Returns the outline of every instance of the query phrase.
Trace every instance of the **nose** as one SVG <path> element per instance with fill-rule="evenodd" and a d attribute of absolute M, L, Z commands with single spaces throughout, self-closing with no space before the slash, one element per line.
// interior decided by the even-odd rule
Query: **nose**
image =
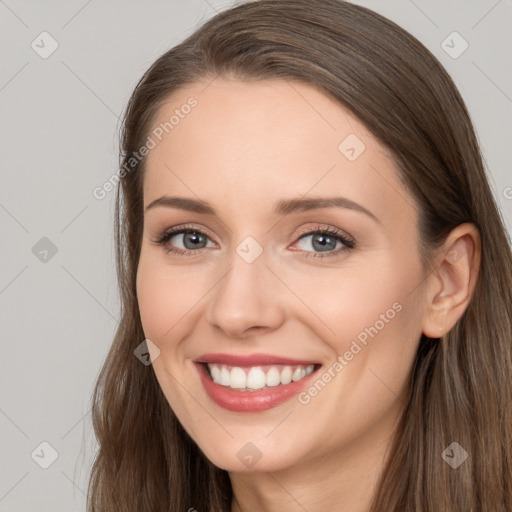
<path fill-rule="evenodd" d="M 254 335 L 260 336 L 264 333 L 271 332 L 279 328 L 286 318 L 286 300 L 284 286 L 268 267 L 264 253 L 254 261 L 249 263 L 235 253 L 232 259 L 230 268 L 223 276 L 209 295 L 210 299 L 206 312 L 208 322 L 214 329 L 221 330 L 225 336 L 234 339 L 244 339 Z"/>

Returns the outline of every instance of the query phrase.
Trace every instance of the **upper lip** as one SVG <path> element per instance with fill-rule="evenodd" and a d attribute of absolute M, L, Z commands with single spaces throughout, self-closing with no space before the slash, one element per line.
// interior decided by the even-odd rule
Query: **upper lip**
<path fill-rule="evenodd" d="M 204 363 L 223 364 L 231 366 L 257 366 L 277 364 L 282 365 L 293 365 L 291 366 L 318 364 L 317 362 L 309 360 L 302 360 L 267 354 L 259 353 L 247 355 L 239 355 L 216 353 L 207 353 L 209 354 L 204 354 L 194 360 L 197 363 Z"/>

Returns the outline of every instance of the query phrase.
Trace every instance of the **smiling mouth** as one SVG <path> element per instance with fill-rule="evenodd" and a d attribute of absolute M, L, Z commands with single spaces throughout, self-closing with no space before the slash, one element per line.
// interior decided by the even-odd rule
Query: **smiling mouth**
<path fill-rule="evenodd" d="M 270 388 L 274 388 L 296 382 L 311 374 L 321 366 L 320 364 L 298 365 L 282 365 L 278 364 L 253 366 L 245 367 L 213 363 L 199 363 L 206 368 L 206 373 L 211 380 L 217 384 L 238 391 L 260 391 Z"/>

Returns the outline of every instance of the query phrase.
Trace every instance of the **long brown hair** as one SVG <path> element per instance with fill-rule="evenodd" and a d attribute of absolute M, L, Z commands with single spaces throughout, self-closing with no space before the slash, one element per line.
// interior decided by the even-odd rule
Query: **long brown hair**
<path fill-rule="evenodd" d="M 452 229 L 464 222 L 474 222 L 481 235 L 481 261 L 477 282 L 469 305 L 452 330 L 440 340 L 422 336 L 412 372 L 410 393 L 384 470 L 374 496 L 373 512 L 510 512 L 512 508 L 512 262 L 510 242 L 492 194 L 470 116 L 456 86 L 438 61 L 418 40 L 392 22 L 366 8 L 338 0 L 264 0 L 245 3 L 219 13 L 182 42 L 157 59 L 137 84 L 126 110 L 121 137 L 120 179 L 116 199 L 116 257 L 121 299 L 121 321 L 93 393 L 93 426 L 99 445 L 89 483 L 88 512 L 200 511 L 230 512 L 233 493 L 227 472 L 214 466 L 183 429 L 161 391 L 151 366 L 144 366 L 134 355 L 134 349 L 144 340 L 135 287 L 143 224 L 142 182 L 145 160 L 132 157 L 145 144 L 159 106 L 180 88 L 202 79 L 228 75 L 242 80 L 287 79 L 315 85 L 351 111 L 394 156 L 398 175 L 418 206 L 421 255 L 426 269 L 431 268 L 432 256 Z M 452 442 L 458 442 L 470 456 L 455 470 L 441 456 Z"/>

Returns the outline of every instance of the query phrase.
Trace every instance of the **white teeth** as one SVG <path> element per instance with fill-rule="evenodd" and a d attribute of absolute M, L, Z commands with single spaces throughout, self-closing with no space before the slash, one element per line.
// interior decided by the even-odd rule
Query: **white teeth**
<path fill-rule="evenodd" d="M 282 371 L 280 377 L 281 384 L 289 384 L 292 380 L 292 370 L 290 366 L 286 366 Z"/>
<path fill-rule="evenodd" d="M 260 389 L 266 386 L 266 377 L 264 371 L 259 367 L 254 367 L 250 369 L 250 370 L 247 376 L 247 387 L 251 389 Z"/>
<path fill-rule="evenodd" d="M 220 378 L 221 372 L 218 367 L 219 366 L 213 365 L 212 365 L 210 369 L 212 377 L 215 383 L 220 383 Z"/>
<path fill-rule="evenodd" d="M 232 367 L 230 374 L 230 384 L 229 382 L 230 387 L 238 389 L 242 389 L 246 387 L 246 381 L 247 379 L 246 374 L 242 368 L 236 367 Z"/>
<path fill-rule="evenodd" d="M 271 367 L 268 371 L 266 377 L 266 385 L 270 387 L 279 385 L 280 383 L 280 373 L 278 369 L 274 367 Z"/>
<path fill-rule="evenodd" d="M 292 378 L 293 381 L 295 382 L 301 379 L 302 377 L 301 368 L 299 367 L 297 367 L 293 373 Z"/>
<path fill-rule="evenodd" d="M 229 386 L 230 384 L 230 373 L 226 368 L 225 366 L 222 366 L 220 373 L 220 379 L 219 384 L 220 384 L 224 386 Z"/>
<path fill-rule="evenodd" d="M 211 376 L 215 383 L 238 390 L 242 389 L 257 390 L 267 387 L 273 387 L 288 384 L 299 380 L 312 373 L 314 369 L 314 365 L 302 366 L 273 366 L 267 367 L 266 373 L 260 366 L 251 367 L 249 371 L 240 367 L 228 367 L 224 365 L 208 364 Z"/>

